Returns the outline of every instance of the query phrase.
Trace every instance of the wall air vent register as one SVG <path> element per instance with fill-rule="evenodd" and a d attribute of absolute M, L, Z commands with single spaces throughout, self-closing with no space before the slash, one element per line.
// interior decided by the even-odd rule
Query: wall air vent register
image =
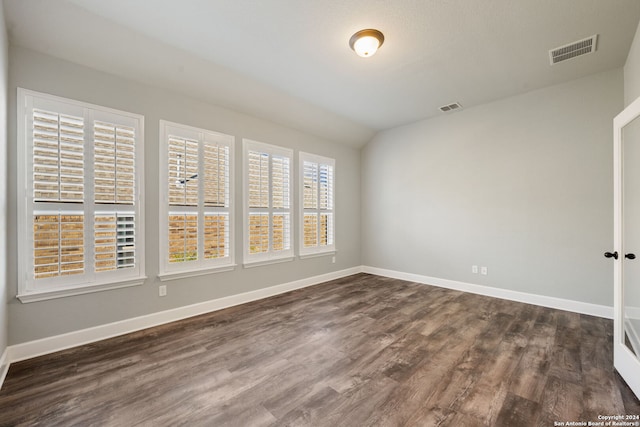
<path fill-rule="evenodd" d="M 439 110 L 442 112 L 449 112 L 462 109 L 462 105 L 460 103 L 456 102 L 450 104 L 439 107 Z"/>
<path fill-rule="evenodd" d="M 550 60 L 550 64 L 553 65 L 564 61 L 595 52 L 596 48 L 598 35 L 597 34 L 590 37 L 553 49 L 549 51 Z"/>

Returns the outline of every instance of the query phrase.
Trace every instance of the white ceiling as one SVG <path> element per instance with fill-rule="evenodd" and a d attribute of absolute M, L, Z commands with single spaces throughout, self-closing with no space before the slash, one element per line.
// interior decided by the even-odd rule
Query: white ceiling
<path fill-rule="evenodd" d="M 441 114 L 437 107 L 457 101 L 467 108 L 497 99 L 623 66 L 640 17 L 640 1 L 634 0 L 107 0 L 5 0 L 5 12 L 11 43 L 112 73 L 185 93 L 225 107 L 245 112 L 335 141 L 361 146 L 377 131 Z M 548 50 L 598 33 L 598 52 L 550 67 Z M 373 58 L 359 58 L 348 47 L 348 39 L 354 32 L 364 28 L 377 28 L 385 34 L 385 43 Z"/>

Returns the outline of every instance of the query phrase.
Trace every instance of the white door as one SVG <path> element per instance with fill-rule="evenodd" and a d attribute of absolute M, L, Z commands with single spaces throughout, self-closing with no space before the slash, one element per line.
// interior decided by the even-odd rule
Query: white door
<path fill-rule="evenodd" d="M 640 97 L 614 119 L 614 252 L 608 252 L 604 255 L 614 259 L 614 366 L 637 396 L 640 396 Z"/>

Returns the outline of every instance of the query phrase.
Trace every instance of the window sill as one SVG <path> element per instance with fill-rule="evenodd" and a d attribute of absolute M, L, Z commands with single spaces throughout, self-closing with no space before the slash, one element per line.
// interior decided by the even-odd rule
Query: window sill
<path fill-rule="evenodd" d="M 170 272 L 158 274 L 158 277 L 162 283 L 163 282 L 185 278 L 194 277 L 216 273 L 226 272 L 235 270 L 236 264 L 230 264 L 232 265 L 227 265 L 215 267 L 206 267 L 208 268 L 180 271 Z"/>
<path fill-rule="evenodd" d="M 251 261 L 244 263 L 243 262 L 243 267 L 246 268 L 250 268 L 273 264 L 288 262 L 292 261 L 296 258 L 292 256 L 290 257 L 280 258 L 255 261 Z"/>
<path fill-rule="evenodd" d="M 328 250 L 330 251 L 315 252 L 311 253 L 301 254 L 299 256 L 300 259 L 307 259 L 326 256 L 331 256 L 335 255 L 337 251 L 335 250 Z"/>
<path fill-rule="evenodd" d="M 143 276 L 121 281 L 101 284 L 97 284 L 80 287 L 66 288 L 60 288 L 53 290 L 41 291 L 43 290 L 33 291 L 17 295 L 17 299 L 24 303 L 28 303 L 85 294 L 122 288 L 142 285 L 147 277 Z"/>

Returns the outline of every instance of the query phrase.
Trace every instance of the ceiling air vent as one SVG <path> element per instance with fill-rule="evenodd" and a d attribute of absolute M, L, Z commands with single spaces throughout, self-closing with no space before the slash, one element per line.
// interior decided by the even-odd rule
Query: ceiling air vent
<path fill-rule="evenodd" d="M 451 104 L 450 104 L 439 107 L 440 111 L 445 112 L 449 112 L 462 109 L 462 107 L 460 103 L 456 102 Z"/>
<path fill-rule="evenodd" d="M 553 49 L 549 51 L 551 65 L 583 55 L 592 53 L 596 51 L 596 44 L 598 35 L 597 34 L 590 37 Z"/>

